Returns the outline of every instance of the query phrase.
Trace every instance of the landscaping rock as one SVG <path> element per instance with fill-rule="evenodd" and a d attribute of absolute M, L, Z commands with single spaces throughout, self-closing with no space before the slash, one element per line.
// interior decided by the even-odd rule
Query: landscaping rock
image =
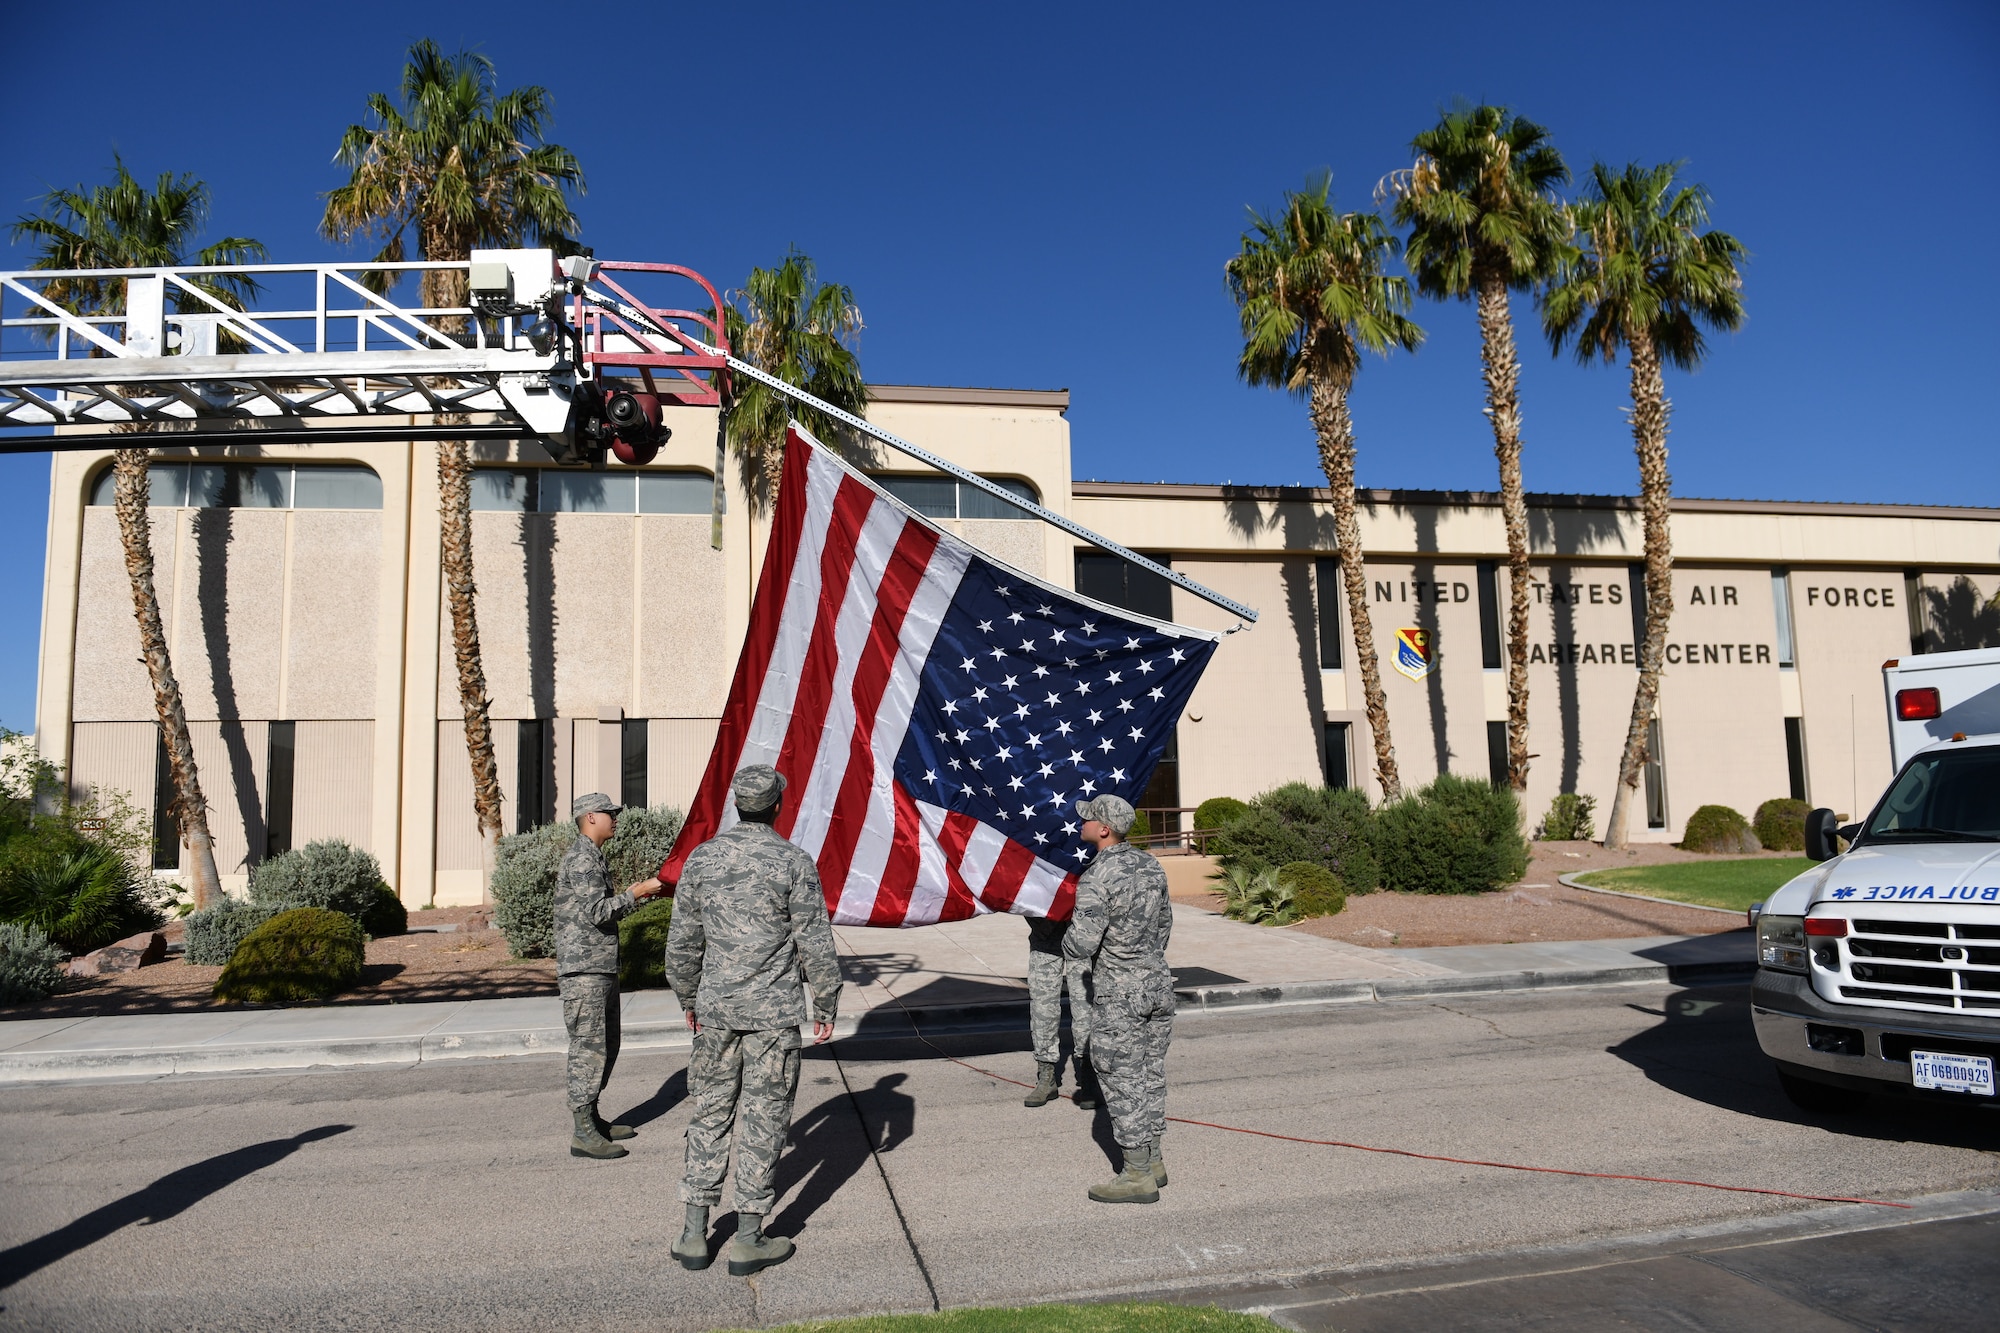
<path fill-rule="evenodd" d="M 70 961 L 67 970 L 72 977 L 93 977 L 127 972 L 162 961 L 166 956 L 167 947 L 164 935 L 158 932 L 142 932 Z"/>
<path fill-rule="evenodd" d="M 482 909 L 469 914 L 458 929 L 463 932 L 476 932 L 491 929 L 491 912 L 487 909 Z"/>

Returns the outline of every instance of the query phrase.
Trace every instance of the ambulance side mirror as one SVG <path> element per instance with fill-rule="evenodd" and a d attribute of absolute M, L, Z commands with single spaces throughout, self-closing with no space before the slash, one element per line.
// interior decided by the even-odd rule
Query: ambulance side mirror
<path fill-rule="evenodd" d="M 1804 849 L 1808 858 L 1816 862 L 1823 862 L 1839 854 L 1837 839 L 1838 827 L 1836 813 L 1829 808 L 1819 808 L 1811 811 L 1805 819 L 1804 832 Z"/>

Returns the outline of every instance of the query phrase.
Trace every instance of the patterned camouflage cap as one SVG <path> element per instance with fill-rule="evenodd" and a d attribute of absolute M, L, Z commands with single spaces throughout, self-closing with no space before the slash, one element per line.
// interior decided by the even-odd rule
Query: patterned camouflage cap
<path fill-rule="evenodd" d="M 606 794 L 594 792 L 576 797 L 572 804 L 572 819 L 578 819 L 589 813 L 605 813 L 615 817 L 621 812 L 623 807 L 615 803 Z"/>
<path fill-rule="evenodd" d="M 1075 803 L 1075 813 L 1083 819 L 1101 822 L 1122 837 L 1128 833 L 1136 819 L 1134 807 L 1122 798 L 1115 795 L 1106 794 Z"/>
<path fill-rule="evenodd" d="M 775 804 L 787 786 L 785 777 L 769 765 L 758 764 L 745 766 L 736 773 L 732 782 L 732 790 L 737 808 L 741 811 L 756 812 L 768 809 Z"/>

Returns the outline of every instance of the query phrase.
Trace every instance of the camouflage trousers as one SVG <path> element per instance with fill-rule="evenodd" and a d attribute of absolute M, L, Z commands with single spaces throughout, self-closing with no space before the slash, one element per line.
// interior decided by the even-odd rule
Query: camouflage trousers
<path fill-rule="evenodd" d="M 564 975 L 557 979 L 568 1040 L 567 1063 L 567 1089 L 570 1106 L 579 1107 L 595 1103 L 609 1079 L 619 1051 L 621 1037 L 620 1000 L 616 976 L 601 974 Z"/>
<path fill-rule="evenodd" d="M 733 1127 L 736 1148 L 735 1201 L 738 1212 L 768 1215 L 776 1202 L 773 1185 L 777 1163 L 787 1140 L 800 1071 L 800 1034 L 796 1027 L 762 1031 L 741 1031 L 704 1024 L 696 1036 L 687 1076 L 695 1112 L 686 1132 L 685 1174 L 680 1191 L 681 1202 L 713 1207 L 719 1202 L 723 1177 L 728 1167 Z"/>
<path fill-rule="evenodd" d="M 1069 923 L 1028 917 L 1029 937 L 1028 981 L 1031 1037 L 1035 1059 L 1040 1062 L 1060 1064 L 1061 1001 L 1066 982 L 1070 1001 L 1072 1060 L 1079 1066 L 1086 1059 L 1090 1035 L 1090 1006 L 1088 996 L 1088 964 L 1066 959 L 1061 948 Z"/>
<path fill-rule="evenodd" d="M 1166 1095 L 1165 1060 L 1171 1036 L 1175 1006 L 1170 975 L 1164 973 L 1108 985 L 1101 971 L 1096 980 L 1089 1056 L 1099 1076 L 1115 1142 L 1124 1149 L 1139 1149 L 1164 1134 Z"/>

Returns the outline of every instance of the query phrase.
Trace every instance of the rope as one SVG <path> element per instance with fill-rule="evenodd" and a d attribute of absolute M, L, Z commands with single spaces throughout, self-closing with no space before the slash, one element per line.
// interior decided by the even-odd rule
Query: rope
<path fill-rule="evenodd" d="M 1836 1204 L 1854 1204 L 1904 1209 L 1913 1207 L 1907 1203 L 1860 1197 L 1832 1196 L 1687 1179 L 1591 1171 L 1459 1157 L 1329 1139 L 1316 1139 L 1171 1115 L 1164 1118 L 1174 1123 L 1305 1145 L 1322 1146 L 1464 1166 L 1593 1179 L 1654 1183 Z M 945 1060 L 1001 1082 L 1028 1089 L 1036 1086 L 989 1070 L 947 1053 L 923 1034 L 909 1008 L 884 984 L 883 988 L 909 1020 L 917 1039 Z M 1073 1094 L 1058 1094 L 1066 1100 L 1073 1100 Z"/>

